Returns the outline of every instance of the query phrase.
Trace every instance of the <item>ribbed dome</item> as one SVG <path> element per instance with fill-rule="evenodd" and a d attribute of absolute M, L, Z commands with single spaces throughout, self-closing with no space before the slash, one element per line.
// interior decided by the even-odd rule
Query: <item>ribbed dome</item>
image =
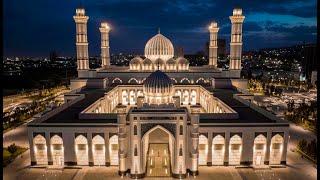
<path fill-rule="evenodd" d="M 156 70 L 156 71 L 152 73 L 148 76 L 144 82 L 144 88 L 147 90 L 149 90 L 149 88 L 154 88 L 161 91 L 162 88 L 171 88 L 172 86 L 172 82 L 170 78 L 163 72 L 159 70 Z"/>
<path fill-rule="evenodd" d="M 170 40 L 161 34 L 159 32 L 158 34 L 154 36 L 146 43 L 145 50 L 145 56 L 153 61 L 154 61 L 159 58 L 164 59 L 162 60 L 166 61 L 174 56 L 174 48 Z"/>
<path fill-rule="evenodd" d="M 141 57 L 137 56 L 133 58 L 130 62 L 130 64 L 141 64 L 143 61 Z"/>
<path fill-rule="evenodd" d="M 175 64 L 177 62 L 172 58 L 170 58 L 167 62 L 167 64 Z"/>
<path fill-rule="evenodd" d="M 147 65 L 152 64 L 152 61 L 150 59 L 146 58 L 143 60 L 143 64 L 149 64 Z"/>
<path fill-rule="evenodd" d="M 183 64 L 188 65 L 189 63 L 189 61 L 183 57 L 179 57 L 176 59 L 176 63 L 179 64 Z"/>
<path fill-rule="evenodd" d="M 171 93 L 172 91 L 173 84 L 171 79 L 163 72 L 159 70 L 156 71 L 150 74 L 144 82 L 143 89 L 147 102 L 156 104 L 167 103 L 169 102 Z"/>

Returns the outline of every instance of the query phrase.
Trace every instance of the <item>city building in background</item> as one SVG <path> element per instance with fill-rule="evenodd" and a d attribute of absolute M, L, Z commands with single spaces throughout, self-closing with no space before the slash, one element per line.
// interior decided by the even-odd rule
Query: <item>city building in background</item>
<path fill-rule="evenodd" d="M 317 63 L 317 52 L 316 45 L 314 44 L 309 44 L 311 45 L 306 45 L 303 47 L 302 54 L 302 67 L 304 74 L 305 77 L 308 82 L 311 82 L 312 74 L 313 71 L 317 71 L 318 64 Z"/>
<path fill-rule="evenodd" d="M 230 65 L 232 71 L 217 69 L 217 47 L 218 25 L 214 22 L 210 25 L 209 64 L 201 66 L 190 66 L 189 61 L 182 55 L 175 58 L 174 47 L 171 41 L 159 32 L 148 40 L 145 45 L 144 56 L 136 56 L 132 58 L 127 66 L 121 66 L 109 65 L 109 40 L 107 32 L 100 29 L 101 35 L 101 65 L 97 68 L 89 68 L 88 44 L 86 26 L 89 17 L 85 13 L 85 9 L 76 9 L 75 21 L 77 25 L 76 30 L 77 63 L 78 77 L 71 81 L 71 91 L 63 96 L 65 104 L 48 113 L 43 114 L 27 124 L 30 149 L 31 166 L 40 165 L 59 167 L 70 166 L 116 166 L 120 176 L 128 175 L 132 178 L 155 177 L 163 177 L 186 178 L 188 174 L 195 176 L 199 174 L 198 166 L 247 166 L 256 167 L 286 165 L 287 147 L 289 136 L 289 124 L 282 120 L 256 107 L 246 106 L 239 102 L 248 103 L 253 97 L 240 92 L 246 92 L 247 80 L 240 78 L 242 43 L 241 36 L 244 17 L 240 8 L 233 9 L 231 44 L 231 58 Z M 104 22 L 100 28 L 110 27 Z"/>

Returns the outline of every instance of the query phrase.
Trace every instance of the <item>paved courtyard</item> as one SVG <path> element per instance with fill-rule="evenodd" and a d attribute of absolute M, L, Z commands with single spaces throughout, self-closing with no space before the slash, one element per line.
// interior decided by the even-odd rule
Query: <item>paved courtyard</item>
<path fill-rule="evenodd" d="M 269 180 L 286 180 L 284 179 L 293 180 L 316 180 L 316 174 L 312 174 L 308 175 L 300 170 L 295 168 L 290 167 L 284 168 L 276 168 L 260 170 L 255 170 L 251 168 L 245 168 L 223 167 L 199 167 L 200 174 L 195 178 L 191 176 L 186 179 L 196 179 L 203 180 L 214 179 L 221 180 L 219 179 L 232 180 L 262 180 L 260 179 Z M 85 167 L 81 169 L 71 169 L 57 170 L 41 168 L 27 168 L 22 170 L 15 179 L 34 180 L 52 180 L 56 179 L 71 180 L 102 180 L 131 179 L 127 177 L 120 178 L 117 173 L 117 167 Z M 175 178 L 144 178 L 147 179 L 154 180 L 158 179 L 167 180 Z"/>

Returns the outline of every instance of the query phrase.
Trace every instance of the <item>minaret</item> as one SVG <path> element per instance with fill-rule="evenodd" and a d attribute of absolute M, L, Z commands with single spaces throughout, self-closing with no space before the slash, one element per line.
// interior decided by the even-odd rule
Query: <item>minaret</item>
<path fill-rule="evenodd" d="M 218 49 L 217 42 L 217 36 L 219 29 L 216 22 L 212 22 L 209 27 L 210 36 L 209 51 L 209 66 L 217 67 L 217 47 Z"/>
<path fill-rule="evenodd" d="M 101 22 L 101 27 L 99 29 L 101 33 L 101 59 L 102 61 L 101 66 L 102 68 L 109 67 L 110 65 L 110 61 L 109 44 L 109 34 L 110 28 L 108 24 L 109 23 L 104 22 L 102 24 Z"/>
<path fill-rule="evenodd" d="M 76 24 L 76 37 L 77 65 L 78 73 L 79 75 L 79 71 L 84 70 L 89 70 L 89 59 L 88 50 L 87 31 L 87 22 L 89 18 L 88 16 L 85 16 L 85 9 L 81 8 L 77 8 L 79 9 L 76 9 L 76 15 L 74 16 L 73 17 Z"/>
<path fill-rule="evenodd" d="M 233 9 L 233 15 L 229 17 L 231 21 L 232 25 L 231 29 L 231 33 L 230 52 L 230 63 L 229 70 L 234 71 L 232 70 L 236 70 L 238 71 L 236 76 L 240 77 L 241 64 L 242 48 L 242 26 L 245 16 L 242 15 L 242 9 L 238 8 L 234 8 L 236 9 Z"/>

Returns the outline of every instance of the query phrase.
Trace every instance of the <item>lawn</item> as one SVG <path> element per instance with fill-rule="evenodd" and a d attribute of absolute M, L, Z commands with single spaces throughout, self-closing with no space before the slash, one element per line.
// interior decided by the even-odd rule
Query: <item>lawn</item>
<path fill-rule="evenodd" d="M 17 150 L 13 153 L 10 153 L 7 148 L 3 148 L 3 167 L 7 166 L 9 164 L 14 161 L 15 158 L 27 150 L 27 148 L 24 148 L 17 146 Z"/>

